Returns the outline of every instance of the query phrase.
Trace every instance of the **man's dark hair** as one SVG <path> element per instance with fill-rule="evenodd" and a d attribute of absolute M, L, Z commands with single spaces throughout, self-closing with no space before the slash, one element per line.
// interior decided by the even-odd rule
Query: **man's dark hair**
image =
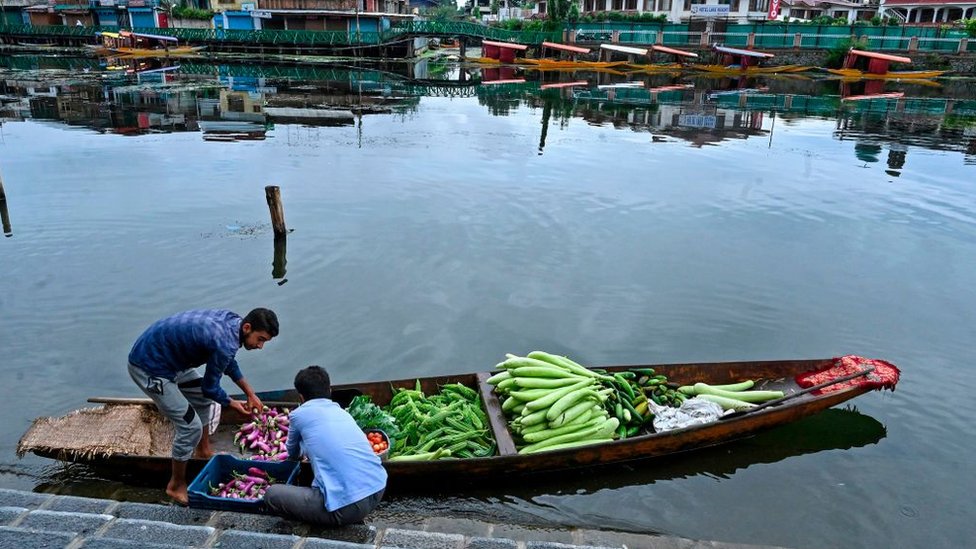
<path fill-rule="evenodd" d="M 250 323 L 252 330 L 267 332 L 271 337 L 276 337 L 279 332 L 279 326 L 277 316 L 272 310 L 265 308 L 255 308 L 248 313 L 244 318 L 242 323 Z"/>
<path fill-rule="evenodd" d="M 306 401 L 318 398 L 331 398 L 332 392 L 330 378 L 328 372 L 323 368 L 317 365 L 313 365 L 300 370 L 297 374 L 294 381 L 295 388 L 302 397 Z"/>

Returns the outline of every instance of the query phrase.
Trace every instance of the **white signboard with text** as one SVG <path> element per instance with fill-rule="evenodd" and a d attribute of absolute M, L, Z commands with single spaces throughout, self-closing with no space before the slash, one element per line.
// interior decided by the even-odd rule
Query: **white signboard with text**
<path fill-rule="evenodd" d="M 718 5 L 696 4 L 691 6 L 691 13 L 693 16 L 706 17 L 728 17 L 730 14 L 730 5 Z"/>

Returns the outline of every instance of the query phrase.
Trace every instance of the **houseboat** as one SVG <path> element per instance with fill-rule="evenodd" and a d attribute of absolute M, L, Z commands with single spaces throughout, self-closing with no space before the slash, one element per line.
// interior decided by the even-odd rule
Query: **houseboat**
<path fill-rule="evenodd" d="M 170 36 L 139 33 L 123 30 L 116 32 L 103 31 L 96 34 L 102 42 L 92 48 L 98 53 L 142 57 L 163 57 L 193 54 L 205 48 L 205 46 L 196 46 L 180 45 L 178 39 Z"/>
<path fill-rule="evenodd" d="M 647 55 L 651 63 L 634 63 L 627 65 L 631 68 L 641 71 L 671 71 L 680 70 L 687 67 L 687 62 L 692 59 L 696 59 L 699 57 L 697 53 L 659 45 L 652 45 Z M 670 57 L 671 62 L 654 62 L 654 55 L 655 53 Z"/>
<path fill-rule="evenodd" d="M 795 65 L 763 66 L 765 61 L 774 57 L 773 54 L 757 51 L 715 45 L 711 48 L 717 56 L 718 60 L 715 64 L 692 64 L 691 68 L 711 73 L 732 75 L 741 74 L 766 74 L 803 72 L 811 68 L 807 66 Z"/>
<path fill-rule="evenodd" d="M 942 75 L 948 71 L 934 70 L 904 71 L 889 71 L 890 63 L 912 64 L 912 60 L 908 57 L 859 50 L 851 48 L 845 57 L 843 67 L 839 69 L 825 69 L 830 73 L 841 76 L 851 78 L 892 79 L 923 79 L 934 78 Z"/>

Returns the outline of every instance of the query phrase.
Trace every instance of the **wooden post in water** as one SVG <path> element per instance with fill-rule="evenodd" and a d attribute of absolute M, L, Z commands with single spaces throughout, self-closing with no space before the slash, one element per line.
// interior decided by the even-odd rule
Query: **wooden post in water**
<path fill-rule="evenodd" d="M 266 186 L 265 189 L 267 202 L 270 212 L 272 225 L 275 237 L 284 237 L 287 233 L 284 216 L 282 202 L 281 204 L 280 189 L 278 186 Z"/>
<path fill-rule="evenodd" d="M 280 194 L 280 188 L 277 186 L 266 186 L 265 189 L 267 203 L 269 207 L 274 235 L 274 250 L 272 276 L 275 279 L 283 279 L 279 284 L 283 284 L 284 282 L 286 259 L 286 240 L 287 231 Z"/>

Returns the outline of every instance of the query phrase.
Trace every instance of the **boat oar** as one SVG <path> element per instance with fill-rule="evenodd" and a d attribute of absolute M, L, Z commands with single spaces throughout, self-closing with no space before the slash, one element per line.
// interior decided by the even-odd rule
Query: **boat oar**
<path fill-rule="evenodd" d="M 806 388 L 777 399 L 771 400 L 751 408 L 744 410 L 734 412 L 721 416 L 722 420 L 734 418 L 761 410 L 766 408 L 775 406 L 799 396 L 833 385 L 847 381 L 867 375 L 875 370 L 875 366 L 870 366 L 865 369 L 857 372 L 840 377 Z"/>

